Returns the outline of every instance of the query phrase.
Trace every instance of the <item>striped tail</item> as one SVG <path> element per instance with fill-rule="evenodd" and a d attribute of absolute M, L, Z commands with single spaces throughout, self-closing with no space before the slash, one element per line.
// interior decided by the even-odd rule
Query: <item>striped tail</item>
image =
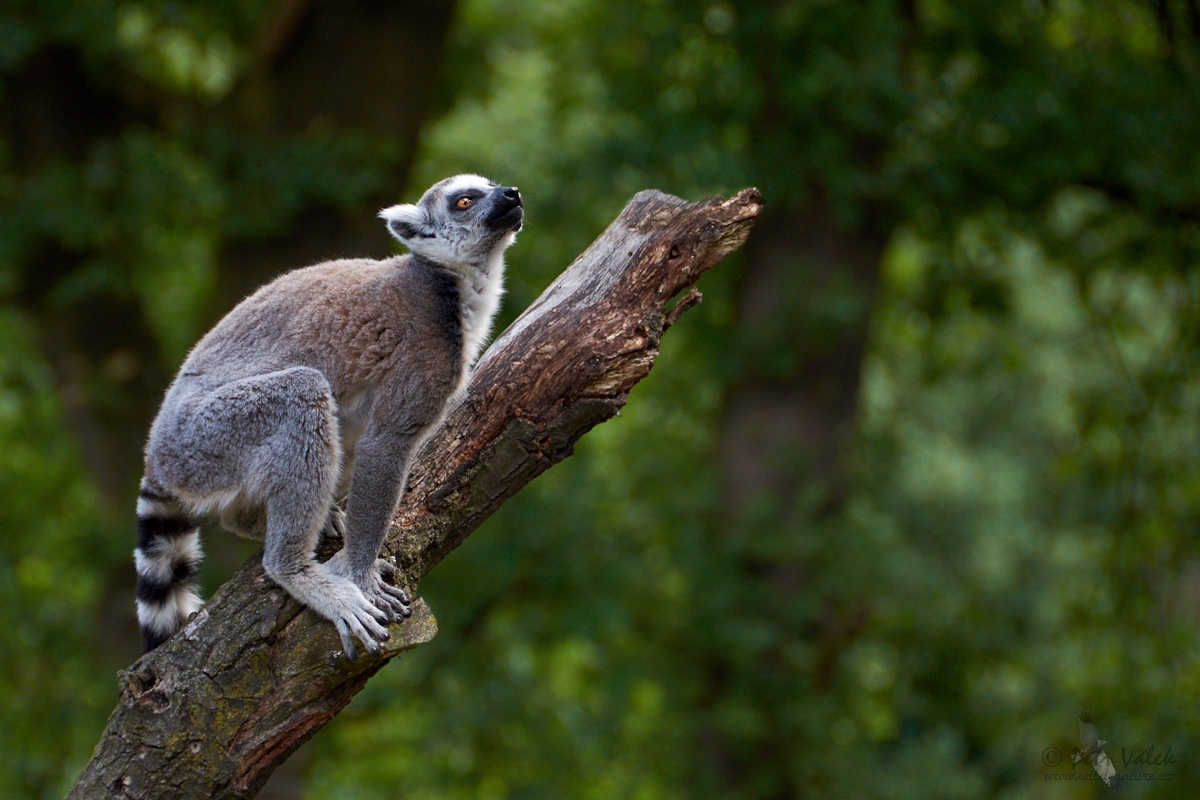
<path fill-rule="evenodd" d="M 143 478 L 137 508 L 138 543 L 134 553 L 137 576 L 137 612 L 146 651 L 152 650 L 172 636 L 203 603 L 196 592 L 195 576 L 202 556 L 198 526 L 191 520 L 175 497 L 159 490 Z"/>

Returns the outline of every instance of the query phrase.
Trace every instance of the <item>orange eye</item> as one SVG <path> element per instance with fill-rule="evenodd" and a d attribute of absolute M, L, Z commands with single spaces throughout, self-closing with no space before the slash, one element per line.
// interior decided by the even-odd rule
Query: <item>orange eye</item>
<path fill-rule="evenodd" d="M 456 203 L 457 208 L 461 209 L 465 209 L 471 206 L 472 202 L 471 198 L 467 197 L 462 197 L 457 200 Z"/>

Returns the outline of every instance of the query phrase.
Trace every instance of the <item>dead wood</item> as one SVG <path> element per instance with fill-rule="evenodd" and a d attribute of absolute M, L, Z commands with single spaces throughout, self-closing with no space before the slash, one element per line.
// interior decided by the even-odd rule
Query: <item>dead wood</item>
<path fill-rule="evenodd" d="M 619 413 L 632 387 L 651 370 L 663 331 L 700 298 L 694 289 L 670 309 L 669 301 L 745 240 L 762 203 L 757 189 L 746 189 L 727 201 L 717 197 L 695 205 L 655 191 L 640 192 L 601 236 L 485 352 L 462 399 L 421 449 L 385 549 L 397 561 L 401 582 L 414 591 L 422 577 L 509 497 L 546 469 L 571 454 L 575 442 L 589 429 Z M 257 556 L 248 561 L 178 635 L 119 675 L 120 700 L 91 759 L 68 798 L 245 798 L 254 796 L 273 770 L 347 704 L 373 674 L 396 655 L 434 637 L 437 621 L 418 597 L 412 618 L 395 626 L 381 656 L 362 655 L 352 663 L 343 656 L 334 627 L 303 608 L 266 577 Z"/>

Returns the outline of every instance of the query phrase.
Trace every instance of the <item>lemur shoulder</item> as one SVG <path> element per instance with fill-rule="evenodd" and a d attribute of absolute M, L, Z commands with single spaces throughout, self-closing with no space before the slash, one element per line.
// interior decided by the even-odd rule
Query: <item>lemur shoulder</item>
<path fill-rule="evenodd" d="M 397 205 L 379 212 L 391 232 L 411 253 L 383 260 L 344 259 L 295 270 L 264 286 L 233 309 L 192 349 L 167 393 L 149 434 L 138 504 L 137 609 L 147 651 L 173 635 L 201 604 L 194 580 L 200 558 L 199 523 L 209 517 L 240 534 L 264 540 L 264 569 L 296 599 L 335 624 L 348 657 L 356 656 L 352 636 L 374 653 L 388 636 L 387 623 L 412 613 L 406 592 L 386 582 L 395 567 L 378 557 L 418 444 L 444 414 L 448 401 L 463 384 L 487 337 L 502 294 L 504 253 L 523 224 L 523 203 L 517 188 L 499 186 L 477 175 L 459 175 L 434 184 L 415 205 Z M 344 535 L 344 548 L 328 561 L 319 564 L 313 554 L 323 530 L 332 527 Z M 349 491 L 345 516 L 333 501 Z"/>

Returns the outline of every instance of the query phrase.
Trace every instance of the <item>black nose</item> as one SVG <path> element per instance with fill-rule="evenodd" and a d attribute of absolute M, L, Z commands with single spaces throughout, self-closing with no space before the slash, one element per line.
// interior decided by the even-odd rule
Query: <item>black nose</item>
<path fill-rule="evenodd" d="M 503 193 L 503 196 L 506 200 L 520 204 L 522 203 L 521 197 L 517 187 L 506 187 Z"/>

